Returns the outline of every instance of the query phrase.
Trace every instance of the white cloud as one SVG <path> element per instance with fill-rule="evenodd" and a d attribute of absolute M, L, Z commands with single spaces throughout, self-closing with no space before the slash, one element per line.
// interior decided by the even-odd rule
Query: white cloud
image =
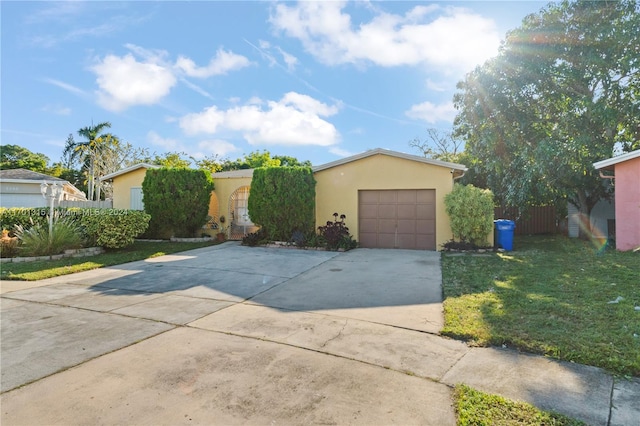
<path fill-rule="evenodd" d="M 147 135 L 147 139 L 152 145 L 158 146 L 168 151 L 184 151 L 183 146 L 178 140 L 169 138 L 163 138 L 157 133 L 153 131 L 149 131 Z"/>
<path fill-rule="evenodd" d="M 121 111 L 136 105 L 149 105 L 156 104 L 169 93 L 178 80 L 194 91 L 207 98 L 212 99 L 212 95 L 205 90 L 187 80 L 183 75 L 204 78 L 225 73 L 248 65 L 249 61 L 245 57 L 220 49 L 207 67 L 199 67 L 189 58 L 180 55 L 175 64 L 171 63 L 168 52 L 163 50 L 149 49 L 131 44 L 124 45 L 130 52 L 123 56 L 107 55 L 103 59 L 98 58 L 90 69 L 96 74 L 96 81 L 99 87 L 97 92 L 98 98 L 98 103 L 106 109 L 113 111 Z M 48 78 L 46 81 L 71 91 L 82 92 L 78 88 Z"/>
<path fill-rule="evenodd" d="M 83 96 L 87 94 L 85 91 L 77 87 L 67 83 L 54 79 L 49 78 L 45 78 L 44 81 L 50 84 L 54 85 L 74 94 Z"/>
<path fill-rule="evenodd" d="M 209 64 L 205 67 L 198 67 L 193 60 L 183 56 L 180 56 L 176 62 L 176 67 L 190 77 L 205 78 L 217 75 L 225 74 L 230 71 L 240 69 L 249 65 L 250 61 L 245 57 L 223 49 L 219 49 L 216 53 L 216 56 L 210 60 Z"/>
<path fill-rule="evenodd" d="M 405 112 L 406 115 L 411 118 L 426 121 L 427 123 L 434 124 L 439 121 L 452 122 L 454 119 L 457 112 L 452 102 L 449 102 L 437 105 L 427 101 L 420 104 L 413 105 L 410 110 Z"/>
<path fill-rule="evenodd" d="M 354 153 L 338 147 L 333 147 L 329 149 L 329 152 L 340 157 L 348 157 L 354 155 Z"/>
<path fill-rule="evenodd" d="M 61 115 L 65 116 L 71 114 L 71 108 L 62 106 L 60 105 L 45 105 L 42 109 L 42 111 L 50 113 L 57 115 Z"/>
<path fill-rule="evenodd" d="M 350 15 L 344 12 L 345 2 L 332 1 L 328 2 L 300 2 L 293 6 L 279 4 L 273 9 L 270 21 L 275 28 L 301 41 L 305 49 L 325 64 L 334 65 L 346 63 L 361 64 L 371 63 L 382 66 L 416 65 L 423 63 L 439 67 L 446 73 L 466 71 L 497 53 L 500 37 L 493 21 L 460 7 L 417 6 L 403 15 L 378 12 L 369 22 L 353 23 Z"/>
<path fill-rule="evenodd" d="M 155 104 L 167 95 L 176 82 L 176 78 L 169 69 L 155 63 L 137 61 L 131 53 L 121 57 L 110 54 L 91 68 L 97 74 L 98 92 L 98 101 L 101 106 L 112 111 L 121 111 L 131 106 L 138 105 L 148 105 Z"/>
<path fill-rule="evenodd" d="M 217 155 L 220 157 L 226 157 L 229 153 L 238 152 L 239 148 L 229 142 L 218 139 L 214 140 L 209 140 L 201 141 L 198 145 L 199 149 L 207 153 Z"/>
<path fill-rule="evenodd" d="M 223 130 L 240 132 L 250 144 L 283 145 L 293 146 L 308 145 L 330 146 L 338 142 L 339 134 L 335 127 L 330 123 L 322 118 L 336 114 L 339 109 L 339 105 L 327 105 L 309 96 L 293 92 L 289 92 L 283 96 L 281 100 L 264 102 L 259 99 L 253 98 L 244 105 L 237 105 L 226 110 L 221 110 L 216 106 L 212 106 L 199 113 L 188 114 L 180 119 L 180 127 L 188 134 L 215 134 Z"/>

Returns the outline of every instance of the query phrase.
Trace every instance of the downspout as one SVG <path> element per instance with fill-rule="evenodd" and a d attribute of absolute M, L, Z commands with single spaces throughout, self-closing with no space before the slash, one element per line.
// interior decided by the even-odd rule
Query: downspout
<path fill-rule="evenodd" d="M 463 170 L 461 175 L 457 176 L 455 176 L 455 174 L 454 169 L 451 169 L 451 172 L 453 176 L 453 180 L 455 181 L 465 176 L 466 172 L 468 169 Z"/>
<path fill-rule="evenodd" d="M 604 175 L 602 171 L 603 170 L 599 170 L 599 175 L 601 178 L 608 179 L 614 179 L 615 177 L 615 175 Z"/>

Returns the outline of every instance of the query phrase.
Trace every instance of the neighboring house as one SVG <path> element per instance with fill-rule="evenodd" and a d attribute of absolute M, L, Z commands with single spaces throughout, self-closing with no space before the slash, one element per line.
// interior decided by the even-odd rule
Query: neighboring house
<path fill-rule="evenodd" d="M 160 166 L 143 163 L 139 163 L 116 172 L 104 176 L 99 179 L 102 181 L 111 181 L 113 186 L 113 209 L 119 209 L 144 210 L 142 189 L 142 185 L 147 169 L 154 168 L 159 168 Z"/>
<path fill-rule="evenodd" d="M 56 183 L 62 186 L 63 190 L 58 201 L 86 201 L 86 195 L 69 182 L 63 179 L 24 169 L 9 169 L 7 170 L 0 170 L 0 206 L 8 208 L 11 207 L 22 207 L 26 208 L 37 207 L 44 207 L 48 206 L 48 200 L 44 198 L 41 192 L 41 185 L 43 182 L 52 183 Z"/>
<path fill-rule="evenodd" d="M 361 247 L 380 248 L 399 248 L 435 250 L 452 238 L 449 220 L 445 210 L 444 198 L 453 188 L 454 181 L 462 176 L 466 170 L 465 166 L 382 149 L 376 149 L 312 168 L 316 182 L 316 226 L 323 225 L 330 220 L 334 220 L 333 213 L 346 214 L 346 225 Z M 250 219 L 247 207 L 253 173 L 252 168 L 211 174 L 215 184 L 208 213 L 219 225 L 222 215 L 231 238 L 236 239 L 257 229 Z M 130 168 L 101 178 L 113 180 L 114 208 L 132 208 L 124 206 L 131 199 L 128 195 L 133 188 L 140 186 L 149 165 L 139 165 L 138 169 Z"/>
<path fill-rule="evenodd" d="M 640 150 L 637 150 L 601 161 L 593 164 L 596 170 L 600 170 L 600 177 L 613 180 L 615 192 L 615 236 L 617 249 L 623 251 L 631 250 L 640 247 Z"/>

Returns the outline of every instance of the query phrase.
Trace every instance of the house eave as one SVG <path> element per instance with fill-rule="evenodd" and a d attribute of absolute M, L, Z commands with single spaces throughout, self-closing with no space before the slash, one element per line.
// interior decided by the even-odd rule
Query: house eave
<path fill-rule="evenodd" d="M 635 150 L 627 153 L 604 160 L 592 164 L 596 170 L 613 170 L 615 165 L 619 163 L 631 160 L 631 159 L 640 158 L 640 150 Z"/>

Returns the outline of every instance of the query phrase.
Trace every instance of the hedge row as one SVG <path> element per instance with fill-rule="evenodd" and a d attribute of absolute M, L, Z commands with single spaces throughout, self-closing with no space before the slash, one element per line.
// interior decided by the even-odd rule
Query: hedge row
<path fill-rule="evenodd" d="M 114 209 L 67 208 L 56 208 L 53 213 L 56 220 L 64 219 L 72 222 L 80 228 L 85 245 L 92 246 L 96 245 L 108 248 L 121 248 L 132 244 L 135 238 L 147 229 L 150 219 L 149 215 L 141 211 Z M 0 227 L 9 231 L 13 230 L 17 224 L 26 229 L 36 225 L 48 226 L 49 208 L 0 208 Z"/>

